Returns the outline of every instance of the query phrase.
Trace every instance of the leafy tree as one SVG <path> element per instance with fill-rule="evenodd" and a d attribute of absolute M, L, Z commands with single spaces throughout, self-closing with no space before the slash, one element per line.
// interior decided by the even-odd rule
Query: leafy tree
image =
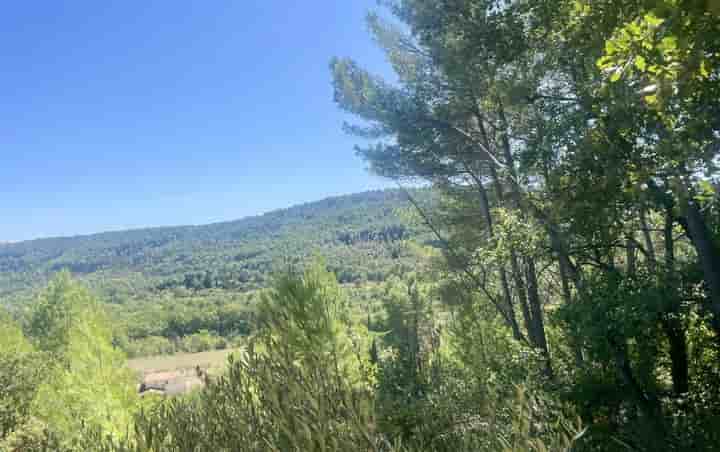
<path fill-rule="evenodd" d="M 25 427 L 31 416 L 31 408 L 39 385 L 44 377 L 44 356 L 34 351 L 32 345 L 25 339 L 20 328 L 10 319 L 0 314 L 0 329 L 4 333 L 0 338 L 0 448 L 4 447 L 4 441 L 8 436 Z"/>
<path fill-rule="evenodd" d="M 698 340 L 711 356 L 716 348 L 707 338 L 707 325 L 718 335 L 715 217 L 718 114 L 709 101 L 719 87 L 716 64 L 718 13 L 703 2 L 540 1 L 512 2 L 482 0 L 450 1 L 402 0 L 387 3 L 404 28 L 371 14 L 369 27 L 398 74 L 398 84 L 389 83 L 365 71 L 351 59 L 336 59 L 331 63 L 337 104 L 362 121 L 345 129 L 373 143 L 357 149 L 375 172 L 401 182 L 427 180 L 445 196 L 442 209 L 417 209 L 444 249 L 447 278 L 467 294 L 457 298 L 463 304 L 481 294 L 520 345 L 539 351 L 546 383 L 563 384 L 581 392 L 601 380 L 605 388 L 620 384 L 632 395 L 614 407 L 608 424 L 593 416 L 605 409 L 601 398 L 574 400 L 589 405 L 585 420 L 596 423 L 587 445 L 604 444 L 613 434 L 634 447 L 682 449 L 684 443 L 705 450 L 713 443 L 702 425 L 715 414 L 714 396 L 705 399 L 703 386 L 689 386 L 688 376 L 699 370 L 705 381 L 714 381 L 717 372 L 689 360 L 688 345 Z M 674 422 L 686 393 L 705 401 L 694 406 L 696 415 Z M 672 381 L 669 399 L 665 374 Z M 636 413 L 621 419 L 616 413 Z"/>
<path fill-rule="evenodd" d="M 41 294 L 30 319 L 27 333 L 36 342 L 39 349 L 62 356 L 68 347 L 72 328 L 76 321 L 86 310 L 97 308 L 96 302 L 86 289 L 71 280 L 70 272 L 61 272 L 53 279 Z"/>
<path fill-rule="evenodd" d="M 124 355 L 113 346 L 110 323 L 98 303 L 85 288 L 72 280 L 66 272 L 57 276 L 40 297 L 40 301 L 31 319 L 29 331 L 40 350 L 50 355 L 55 362 L 46 370 L 33 403 L 32 414 L 47 425 L 50 432 L 67 445 L 77 441 L 84 428 L 95 427 L 117 437 L 127 434 L 126 428 L 137 405 L 137 396 L 133 377 L 126 364 Z"/>

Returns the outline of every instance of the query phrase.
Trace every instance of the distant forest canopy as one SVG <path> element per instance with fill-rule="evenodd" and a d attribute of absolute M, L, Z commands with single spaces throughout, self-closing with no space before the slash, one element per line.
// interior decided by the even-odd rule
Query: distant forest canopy
<path fill-rule="evenodd" d="M 104 303 L 114 325 L 113 342 L 132 357 L 223 349 L 238 346 L 253 330 L 255 309 L 262 290 L 270 285 L 275 275 L 291 267 L 298 268 L 319 255 L 341 284 L 351 284 L 356 316 L 367 316 L 372 305 L 377 308 L 378 285 L 392 275 L 401 275 L 417 268 L 421 247 L 437 244 L 407 199 L 428 207 L 439 199 L 430 189 L 373 191 L 330 198 L 235 221 L 201 226 L 187 226 L 110 232 L 86 236 L 43 239 L 0 246 L 0 304 L 22 322 L 27 321 L 28 307 L 36 303 L 38 291 L 58 272 L 68 272 L 99 296 Z"/>
<path fill-rule="evenodd" d="M 402 252 L 396 244 L 408 239 L 430 240 L 423 228 L 403 214 L 410 206 L 403 191 L 395 189 L 374 191 L 330 198 L 235 221 L 199 226 L 166 227 L 103 233 L 85 236 L 41 239 L 0 245 L 0 295 L 17 297 L 45 284 L 53 273 L 66 269 L 112 299 L 139 290 L 162 290 L 171 288 L 249 290 L 264 287 L 272 269 L 289 263 L 289 259 L 301 260 L 315 253 L 322 253 L 342 283 L 383 279 L 389 266 L 402 260 Z M 431 201 L 431 192 L 426 189 L 411 189 L 412 196 L 424 204 Z"/>

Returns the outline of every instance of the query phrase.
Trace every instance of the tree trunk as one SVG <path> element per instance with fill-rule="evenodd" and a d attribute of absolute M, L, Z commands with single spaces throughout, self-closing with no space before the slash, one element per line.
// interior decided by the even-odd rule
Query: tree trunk
<path fill-rule="evenodd" d="M 679 214 L 675 219 L 681 226 L 689 238 L 697 254 L 703 274 L 706 292 L 710 300 L 711 325 L 716 334 L 716 339 L 720 341 L 720 254 L 699 208 L 695 202 L 689 189 L 681 182 L 679 186 Z M 661 190 L 653 180 L 648 180 L 648 186 L 659 202 L 666 207 L 667 212 L 674 212 L 675 202 L 672 196 Z"/>
<path fill-rule="evenodd" d="M 524 286 L 522 275 L 516 254 L 511 248 L 511 265 L 518 289 L 521 306 L 530 339 L 535 347 L 540 348 L 546 359 L 546 373 L 551 379 L 553 374 L 544 326 L 544 315 L 538 294 L 537 273 L 533 258 L 527 258 L 525 269 L 525 278 L 528 286 Z M 522 212 L 522 194 L 518 185 L 518 178 L 508 136 L 509 126 L 501 103 L 498 112 L 501 123 L 501 142 L 506 164 L 509 170 L 511 180 L 510 187 L 511 203 L 516 212 Z M 501 187 L 498 182 L 497 186 Z"/>
<path fill-rule="evenodd" d="M 563 297 L 565 304 L 572 304 L 573 300 L 568 273 L 567 264 L 568 259 L 558 258 Z M 575 363 L 578 368 L 583 368 L 585 364 L 584 359 L 581 342 L 576 338 L 570 338 L 570 344 L 574 354 L 575 359 Z"/>
<path fill-rule="evenodd" d="M 527 292 L 519 259 L 512 245 L 510 251 L 510 267 L 511 273 L 517 294 L 523 317 L 525 327 L 530 341 L 533 346 L 537 346 L 537 340 L 531 327 L 531 315 L 527 300 Z M 505 201 L 504 192 L 496 169 L 491 165 L 490 171 L 497 197 L 500 203 Z M 518 206 L 513 201 L 513 208 Z"/>
<path fill-rule="evenodd" d="M 688 377 L 688 357 L 685 332 L 682 327 L 681 322 L 672 313 L 665 315 L 662 321 L 663 328 L 668 340 L 670 348 L 669 351 L 671 362 L 671 374 L 673 385 L 673 391 L 677 394 L 682 394 L 688 392 L 689 388 Z"/>
<path fill-rule="evenodd" d="M 715 330 L 716 335 L 720 336 L 720 255 L 713 241 L 711 234 L 699 209 L 693 200 L 689 199 L 684 202 L 682 214 L 685 221 L 681 223 L 689 236 L 698 256 L 702 269 L 707 291 L 710 299 L 710 308 L 713 315 L 712 325 Z"/>
<path fill-rule="evenodd" d="M 608 340 L 614 352 L 614 357 L 616 368 L 620 377 L 625 383 L 636 402 L 638 407 L 645 417 L 649 422 L 655 424 L 656 431 L 664 433 L 664 428 L 662 425 L 660 404 L 658 399 L 653 394 L 646 394 L 634 376 L 627 353 L 627 346 L 623 338 L 619 341 L 615 338 L 611 336 Z"/>
<path fill-rule="evenodd" d="M 626 274 L 631 278 L 635 278 L 637 270 L 636 255 L 636 250 L 637 252 L 635 241 L 632 236 L 628 236 L 626 243 Z"/>
<path fill-rule="evenodd" d="M 527 299 L 527 292 L 524 280 L 522 274 L 522 270 L 517 256 L 513 249 L 510 253 L 511 274 L 515 285 L 515 289 L 518 296 L 518 301 L 520 305 L 525 328 L 528 334 L 528 336 L 533 346 L 537 346 L 537 338 L 532 327 L 531 315 Z"/>
<path fill-rule="evenodd" d="M 502 265 L 499 270 L 499 277 L 507 311 L 507 317 L 515 339 L 520 340 L 522 336 L 517 322 L 515 313 L 507 275 L 505 268 Z M 474 177 L 480 198 L 481 209 L 490 238 L 494 237 L 494 229 L 492 217 L 490 210 L 487 192 L 481 181 Z"/>
<path fill-rule="evenodd" d="M 535 340 L 535 344 L 542 352 L 546 363 L 545 374 L 550 380 L 554 379 L 554 374 L 550 354 L 544 329 L 543 309 L 539 295 L 539 291 L 537 279 L 537 273 L 534 260 L 528 257 L 526 265 L 526 276 L 528 292 L 528 297 L 531 313 L 531 326 Z"/>
<path fill-rule="evenodd" d="M 674 224 L 672 208 L 666 209 L 664 232 L 665 258 L 665 293 L 670 298 L 669 311 L 663 314 L 662 324 L 670 346 L 669 350 L 671 361 L 671 373 L 673 384 L 673 389 L 676 394 L 682 394 L 688 392 L 688 356 L 685 331 L 678 315 L 677 280 L 675 273 L 675 260 L 673 230 Z"/>
<path fill-rule="evenodd" d="M 641 208 L 639 212 L 641 227 L 642 232 L 645 243 L 646 255 L 648 270 L 654 275 L 656 274 L 657 266 L 657 260 L 653 242 L 652 239 L 649 226 L 647 221 L 647 217 L 645 208 Z"/>

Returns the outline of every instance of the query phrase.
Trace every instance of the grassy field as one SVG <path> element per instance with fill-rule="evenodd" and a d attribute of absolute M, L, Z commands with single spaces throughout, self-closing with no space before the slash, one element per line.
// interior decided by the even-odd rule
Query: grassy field
<path fill-rule="evenodd" d="M 170 372 L 194 369 L 198 366 L 203 369 L 210 370 L 210 373 L 222 369 L 226 364 L 228 355 L 238 350 L 236 349 L 229 349 L 195 353 L 186 353 L 180 354 L 138 358 L 128 360 L 128 364 L 130 368 L 143 375 L 160 372 Z"/>

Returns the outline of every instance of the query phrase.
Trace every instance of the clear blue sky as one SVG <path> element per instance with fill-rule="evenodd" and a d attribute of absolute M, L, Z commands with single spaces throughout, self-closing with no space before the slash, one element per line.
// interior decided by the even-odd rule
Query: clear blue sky
<path fill-rule="evenodd" d="M 364 14 L 375 7 L 375 0 L 315 0 L 303 2 L 283 0 L 173 1 L 71 1 L 55 2 L 35 0 L 5 3 L 0 19 L 1 96 L 0 107 L 0 241 L 80 234 L 133 227 L 204 223 L 233 219 L 328 196 L 387 186 L 387 182 L 370 175 L 351 149 L 358 139 L 342 134 L 341 123 L 346 117 L 333 105 L 328 62 L 332 56 L 352 56 L 375 72 L 388 74 L 387 64 L 365 29 Z"/>

